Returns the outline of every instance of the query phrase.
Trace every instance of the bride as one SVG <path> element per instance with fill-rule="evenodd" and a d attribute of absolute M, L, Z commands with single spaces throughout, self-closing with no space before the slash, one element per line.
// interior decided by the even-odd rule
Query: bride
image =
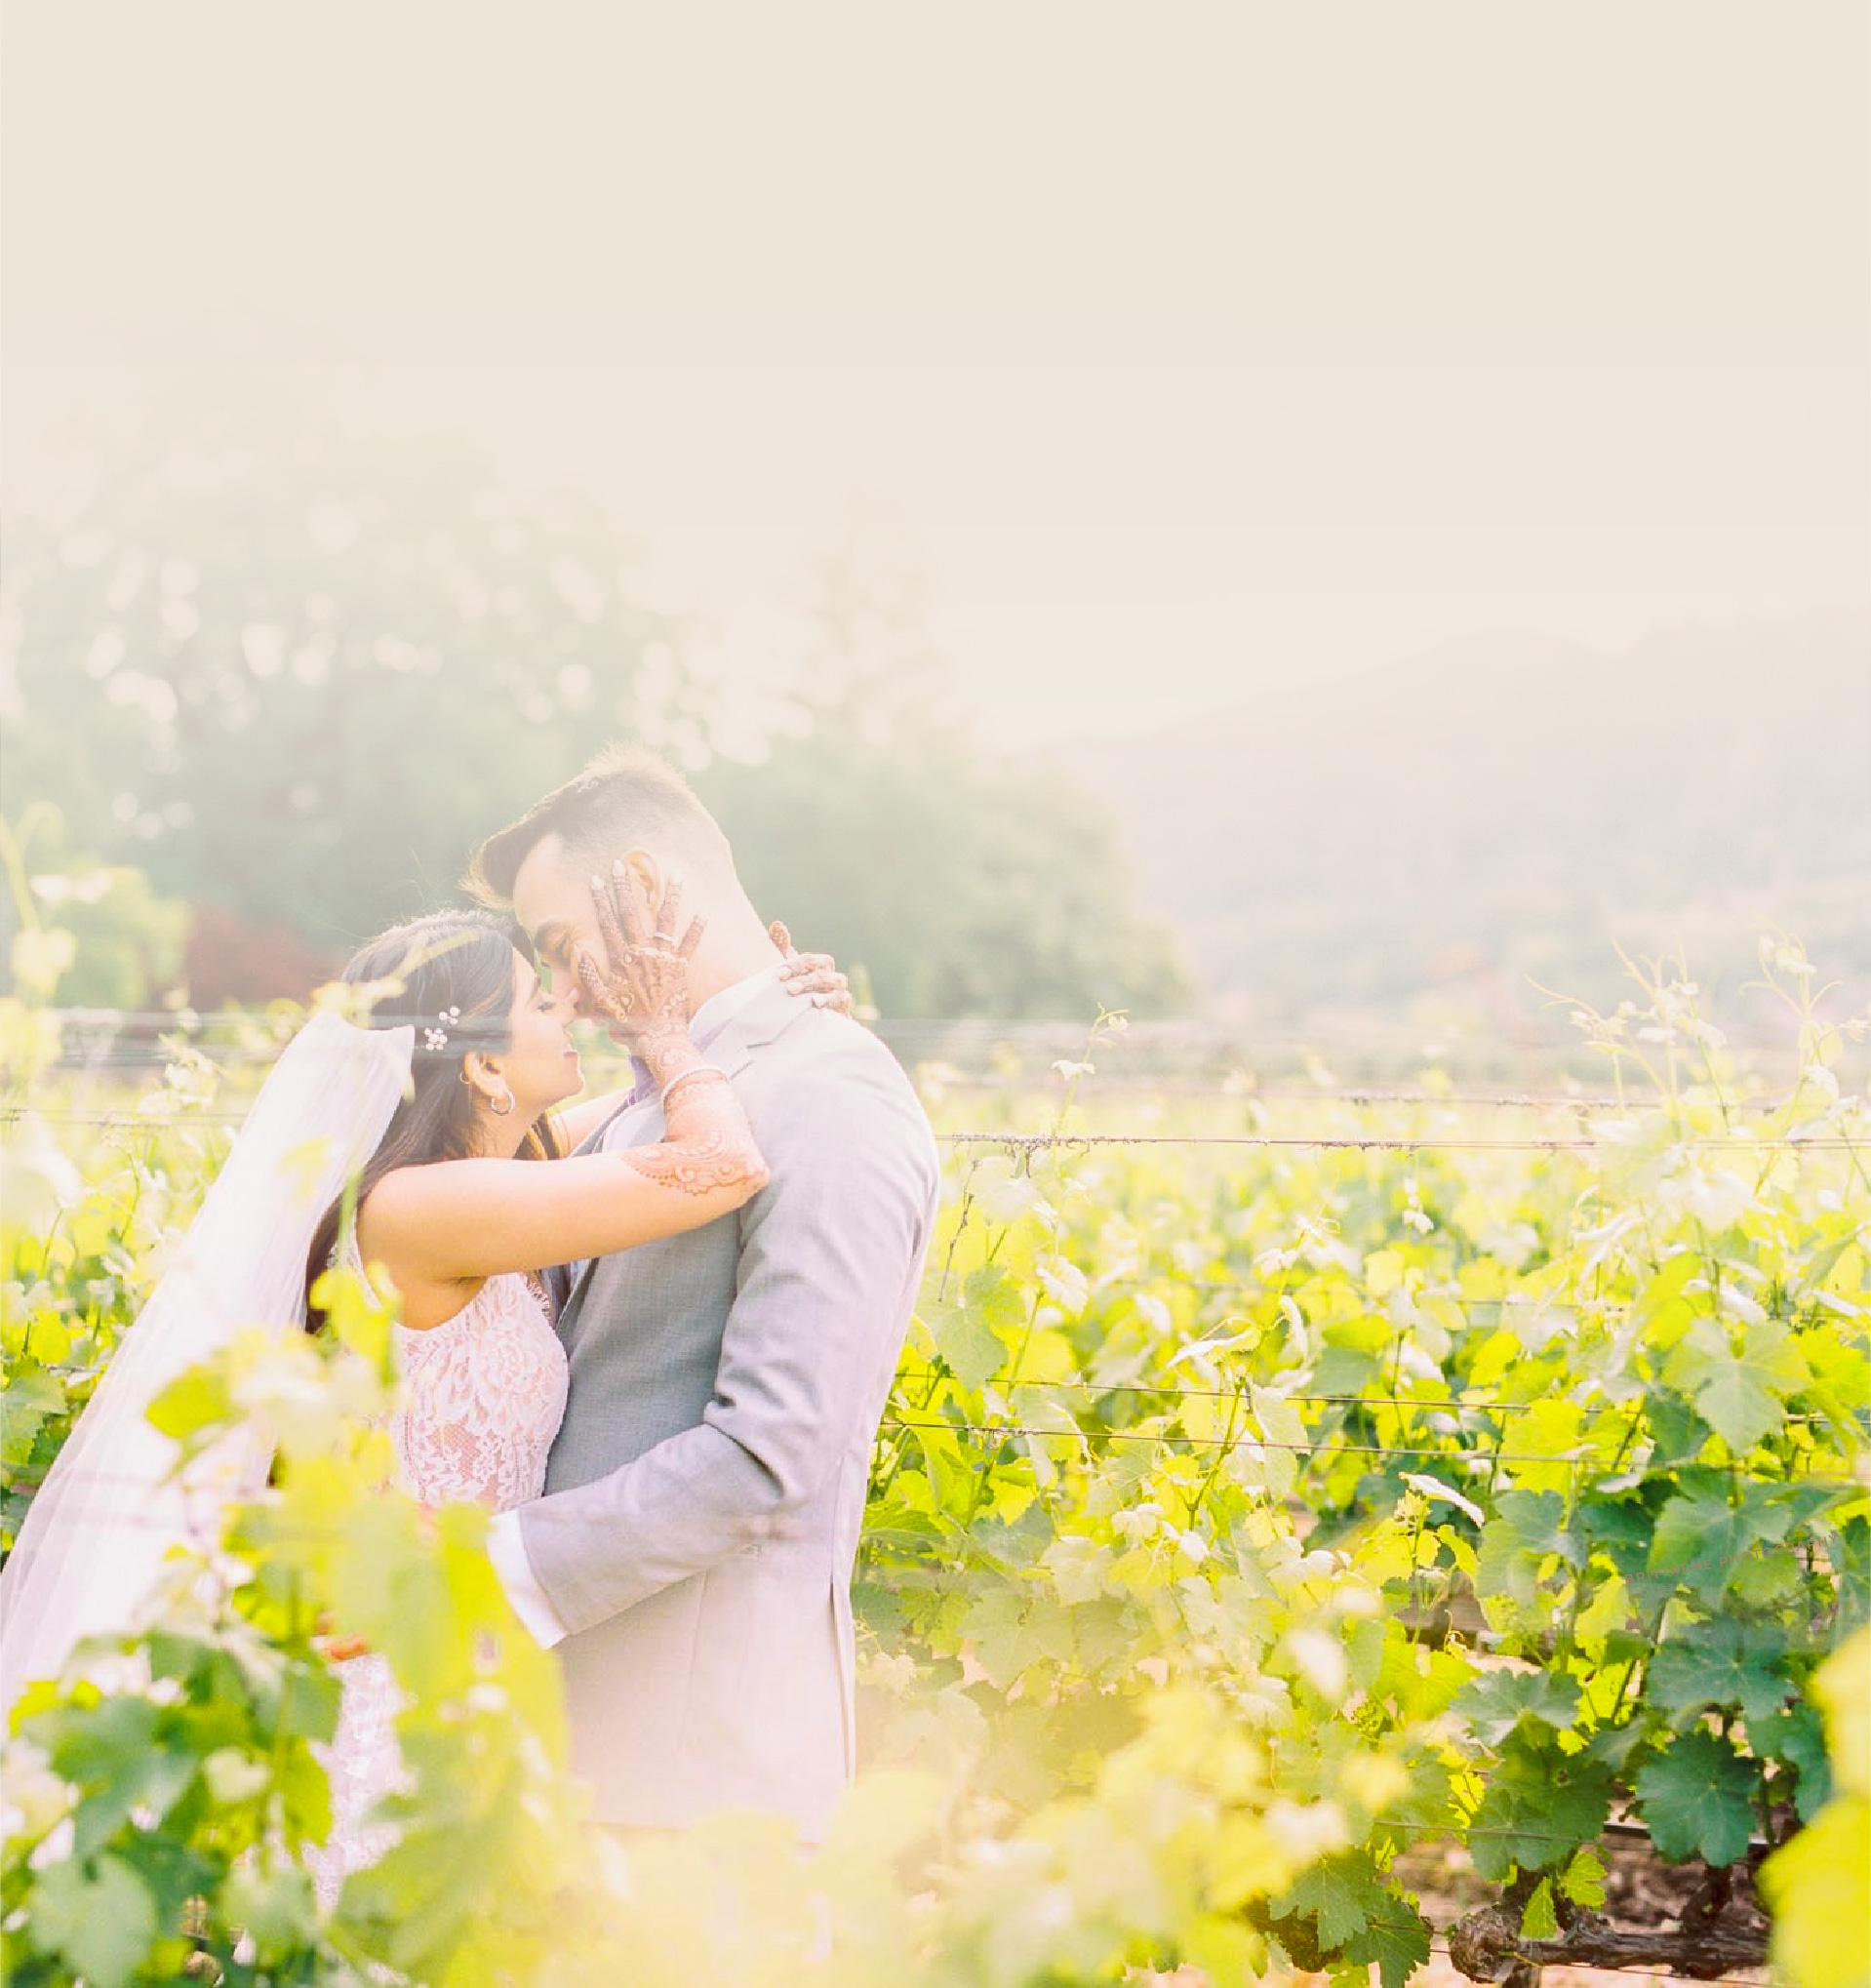
<path fill-rule="evenodd" d="M 119 1348 L 32 1504 L 0 1580 L 0 1693 L 9 1707 L 29 1682 L 57 1675 L 79 1638 L 127 1626 L 172 1545 L 195 1533 L 187 1491 L 173 1481 L 174 1448 L 143 1416 L 167 1383 L 251 1323 L 322 1328 L 309 1290 L 333 1263 L 380 1268 L 402 1300 L 396 1337 L 402 1382 L 391 1430 L 400 1483 L 425 1504 L 471 1498 L 499 1511 L 537 1496 L 567 1396 L 568 1372 L 539 1270 L 675 1236 L 737 1210 L 765 1184 L 766 1170 L 731 1086 L 690 1038 L 687 966 L 702 932 L 698 919 L 678 935 L 680 881 L 652 908 L 628 872 L 593 887 L 608 958 L 575 963 L 588 1001 L 646 1074 L 632 1098 L 660 1093 L 664 1139 L 627 1150 L 563 1158 L 627 1100 L 616 1093 L 556 1112 L 584 1088 L 565 989 L 548 989 L 498 920 L 483 912 L 443 911 L 391 929 L 354 955 L 341 979 L 366 990 L 394 990 L 397 1016 L 375 1012 L 367 1029 L 323 1013 L 305 1026 L 274 1066 L 179 1254 Z M 346 1872 L 374 1861 L 386 1840 L 362 1820 L 400 1773 L 392 1728 L 399 1700 L 383 1660 L 364 1653 L 345 1663 L 342 1715 L 330 1754 L 335 1828 L 313 1870 L 328 1902 Z M 849 988 L 827 956 L 793 954 L 783 926 L 774 926 L 775 974 L 792 993 L 850 1012 Z M 247 1488 L 263 1479 L 266 1458 L 247 1457 Z M 316 1158 L 316 1185 L 304 1190 L 308 1151 Z"/>

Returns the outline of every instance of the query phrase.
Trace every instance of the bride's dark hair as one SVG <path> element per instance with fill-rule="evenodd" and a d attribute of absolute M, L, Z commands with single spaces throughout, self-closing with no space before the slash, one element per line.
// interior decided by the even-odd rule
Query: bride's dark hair
<path fill-rule="evenodd" d="M 400 1168 L 468 1157 L 474 1152 L 475 1096 L 462 1078 L 464 1056 L 471 1052 L 494 1054 L 510 1047 L 514 946 L 509 925 L 484 910 L 450 910 L 410 920 L 384 932 L 358 950 L 342 971 L 339 980 L 353 985 L 400 980 L 402 991 L 387 995 L 372 1010 L 372 1026 L 414 1025 L 413 1093 L 400 1102 L 359 1179 L 357 1207 L 385 1174 Z M 332 1261 L 342 1214 L 341 1198 L 327 1211 L 311 1242 L 306 1266 L 308 1331 L 321 1330 L 325 1316 L 310 1306 L 309 1290 Z M 543 1115 L 528 1129 L 519 1158 L 558 1158 L 562 1147 L 550 1120 Z"/>

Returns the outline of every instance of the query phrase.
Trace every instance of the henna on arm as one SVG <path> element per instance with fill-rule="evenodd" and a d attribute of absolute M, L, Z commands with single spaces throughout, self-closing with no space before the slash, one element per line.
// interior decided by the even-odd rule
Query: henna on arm
<path fill-rule="evenodd" d="M 657 1183 L 694 1195 L 748 1185 L 756 1191 L 767 1181 L 767 1170 L 742 1108 L 724 1073 L 704 1061 L 685 1032 L 655 1044 L 641 1043 L 636 1051 L 654 1072 L 665 1094 L 665 1139 L 654 1145 L 623 1150 L 617 1157 Z"/>
<path fill-rule="evenodd" d="M 696 1197 L 730 1189 L 757 1192 L 769 1178 L 746 1117 L 724 1074 L 704 1060 L 688 1032 L 687 965 L 700 936 L 701 921 L 696 919 L 680 941 L 674 936 L 682 892 L 681 880 L 672 873 L 659 906 L 652 913 L 627 866 L 617 863 L 610 886 L 595 875 L 591 881 L 596 916 L 607 954 L 608 974 L 581 951 L 577 968 L 587 998 L 598 1012 L 606 1013 L 662 1092 L 666 1138 L 654 1145 L 624 1150 L 617 1156 L 651 1180 Z"/>

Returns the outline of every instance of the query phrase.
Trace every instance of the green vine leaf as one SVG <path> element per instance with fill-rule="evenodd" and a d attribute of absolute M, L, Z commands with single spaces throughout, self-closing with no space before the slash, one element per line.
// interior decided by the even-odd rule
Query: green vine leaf
<path fill-rule="evenodd" d="M 159 1930 L 154 1899 L 135 1870 L 117 1856 L 104 1855 L 92 1866 L 73 1859 L 53 1864 L 41 1874 L 32 1899 L 31 1918 L 35 1935 L 44 1946 L 63 1956 L 90 1988 L 127 1988 L 138 1972 Z"/>
<path fill-rule="evenodd" d="M 1658 1851 L 1672 1862 L 1698 1855 L 1715 1868 L 1732 1864 L 1747 1853 L 1753 1825 L 1753 1802 L 1760 1778 L 1759 1766 L 1740 1757 L 1729 1739 L 1700 1729 L 1674 1737 L 1665 1750 L 1648 1762 L 1635 1778 L 1639 1807 Z"/>
<path fill-rule="evenodd" d="M 1722 1619 L 1695 1627 L 1664 1644 L 1652 1661 L 1645 1688 L 1646 1700 L 1661 1709 L 1679 1731 L 1703 1709 L 1738 1709 L 1749 1725 L 1771 1718 L 1791 1695 L 1792 1686 L 1778 1664 L 1786 1646 L 1783 1632 Z"/>
<path fill-rule="evenodd" d="M 1486 1792 L 1470 1825 L 1470 1849 L 1477 1871 L 1492 1882 L 1506 1882 L 1515 1870 L 1543 1871 L 1562 1867 L 1580 1845 L 1597 1839 L 1609 1814 L 1614 1778 L 1611 1769 L 1587 1755 L 1563 1754 L 1555 1734 L 1511 1737 L 1487 1776 Z"/>
<path fill-rule="evenodd" d="M 1736 1351 L 1729 1326 L 1719 1318 L 1698 1317 L 1667 1361 L 1664 1371 L 1666 1383 L 1693 1401 L 1699 1413 L 1736 1455 L 1743 1454 L 1784 1423 L 1786 1399 L 1809 1379 L 1809 1369 L 1786 1326 L 1773 1318 L 1749 1321 L 1742 1329 L 1740 1348 Z"/>
<path fill-rule="evenodd" d="M 1554 1901 L 1553 1883 L 1550 1878 L 1542 1878 L 1529 1896 L 1524 1907 L 1519 1930 L 1522 1937 L 1530 1939 L 1550 1939 L 1558 1936 L 1559 1927 Z"/>

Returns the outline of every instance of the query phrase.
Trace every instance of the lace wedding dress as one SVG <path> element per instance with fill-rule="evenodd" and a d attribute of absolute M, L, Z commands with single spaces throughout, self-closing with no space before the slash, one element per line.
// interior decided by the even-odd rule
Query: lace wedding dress
<path fill-rule="evenodd" d="M 394 1328 L 402 1381 L 399 1405 L 390 1424 L 401 1487 L 427 1503 L 473 1499 L 498 1512 L 530 1500 L 542 1491 L 548 1451 L 565 1411 L 568 1368 L 541 1287 L 525 1273 L 491 1276 L 460 1312 L 426 1332 Z M 363 1821 L 375 1804 L 401 1785 L 402 1771 L 393 1725 L 403 1703 L 384 1658 L 367 1654 L 343 1664 L 340 1718 L 331 1746 L 321 1751 L 331 1782 L 333 1828 L 327 1845 L 307 1857 L 321 1903 L 331 1905 L 347 1874 L 376 1862 L 394 1841 L 394 1829 Z"/>

